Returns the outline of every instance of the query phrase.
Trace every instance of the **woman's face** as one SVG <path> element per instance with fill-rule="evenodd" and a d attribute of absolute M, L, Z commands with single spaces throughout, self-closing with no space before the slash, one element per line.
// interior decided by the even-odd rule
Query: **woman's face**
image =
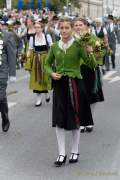
<path fill-rule="evenodd" d="M 76 33 L 79 33 L 86 30 L 86 25 L 81 21 L 77 21 L 75 23 L 74 21 L 74 25 L 73 28 Z"/>
<path fill-rule="evenodd" d="M 71 37 L 72 31 L 73 30 L 70 22 L 64 21 L 66 22 L 61 22 L 59 26 L 60 32 L 62 39 L 69 39 Z"/>
<path fill-rule="evenodd" d="M 32 21 L 29 19 L 27 19 L 27 26 L 29 27 L 33 25 Z"/>
<path fill-rule="evenodd" d="M 75 21 L 73 27 L 74 31 L 77 33 L 79 33 L 81 30 L 81 22 L 79 21 Z"/>
<path fill-rule="evenodd" d="M 37 23 L 34 25 L 35 31 L 37 33 L 42 33 L 43 29 L 42 30 L 41 24 Z"/>

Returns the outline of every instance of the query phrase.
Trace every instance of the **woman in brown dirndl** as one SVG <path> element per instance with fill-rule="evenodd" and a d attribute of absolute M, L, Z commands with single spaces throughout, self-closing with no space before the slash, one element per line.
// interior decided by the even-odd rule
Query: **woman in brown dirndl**
<path fill-rule="evenodd" d="M 29 71 L 30 71 L 30 89 L 32 89 L 35 94 L 36 92 L 37 96 L 37 100 L 35 106 L 37 107 L 42 105 L 42 95 L 45 94 L 45 98 L 46 102 L 49 102 L 50 100 L 50 96 L 48 90 L 52 89 L 51 88 L 51 81 L 46 72 L 45 66 L 46 62 L 46 59 L 48 51 L 49 46 L 52 44 L 52 40 L 50 36 L 48 34 L 47 37 L 43 31 L 43 26 L 41 22 L 36 22 L 34 26 L 36 34 L 32 37 L 30 37 L 29 45 L 29 49 L 31 52 L 29 56 L 30 60 L 30 64 L 31 64 Z"/>
<path fill-rule="evenodd" d="M 72 36 L 72 24 L 71 20 L 67 18 L 62 18 L 59 23 L 59 27 L 61 36 L 61 40 L 53 44 L 50 49 L 47 60 L 46 68 L 49 76 L 51 76 L 53 80 L 53 111 L 52 126 L 56 128 L 56 133 L 58 144 L 59 154 L 57 160 L 53 163 L 58 167 L 62 165 L 66 162 L 67 156 L 65 150 L 65 130 L 72 131 L 72 145 L 71 154 L 69 159 L 69 163 L 74 163 L 78 162 L 79 152 L 80 129 L 80 125 L 81 119 L 92 118 L 90 107 L 88 101 L 86 92 L 80 71 L 80 57 L 93 69 L 96 65 L 96 61 L 92 53 L 92 47 L 87 47 L 84 49 L 80 48 L 78 44 Z M 53 71 L 52 64 L 56 64 L 56 71 Z M 86 56 L 88 57 L 86 62 Z"/>

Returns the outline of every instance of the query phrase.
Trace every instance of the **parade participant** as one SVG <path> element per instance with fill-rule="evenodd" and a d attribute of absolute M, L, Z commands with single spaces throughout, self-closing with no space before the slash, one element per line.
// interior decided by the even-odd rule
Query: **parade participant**
<path fill-rule="evenodd" d="M 116 46 L 116 40 L 117 32 L 117 28 L 114 23 L 114 17 L 112 15 L 108 15 L 108 25 L 106 26 L 108 35 L 108 40 L 109 46 L 112 50 L 111 59 L 112 65 L 112 67 L 114 70 L 116 66 L 115 61 Z"/>
<path fill-rule="evenodd" d="M 34 19 L 32 17 L 28 17 L 30 18 L 27 18 L 26 22 L 27 30 L 27 41 L 29 42 L 31 36 L 34 36 L 35 32 L 34 23 Z"/>
<path fill-rule="evenodd" d="M 47 37 L 43 31 L 44 28 L 41 22 L 36 22 L 34 26 L 36 34 L 32 37 L 30 37 L 29 46 L 28 61 L 30 61 L 30 66 L 27 68 L 30 72 L 30 89 L 32 89 L 35 94 L 36 92 L 37 96 L 37 100 L 35 106 L 37 107 L 42 105 L 42 94 L 45 93 L 45 98 L 47 103 L 48 102 L 50 101 L 50 97 L 48 91 L 49 90 L 51 89 L 51 82 L 46 73 L 45 67 L 46 59 L 47 54 L 49 46 L 51 45 L 52 41 L 51 37 L 47 35 Z M 33 53 L 33 58 L 32 56 Z"/>
<path fill-rule="evenodd" d="M 0 109 L 2 120 L 2 130 L 5 132 L 7 132 L 9 128 L 10 124 L 8 113 L 8 106 L 6 92 L 8 77 L 9 75 L 10 81 L 16 81 L 16 46 L 15 39 L 12 33 L 10 32 L 4 31 L 2 30 L 2 26 L 0 23 Z"/>
<path fill-rule="evenodd" d="M 21 24 L 19 20 L 15 20 L 17 21 L 13 22 L 13 25 L 12 23 L 10 27 L 10 22 L 7 23 L 9 23 L 8 28 L 9 31 L 13 32 L 16 40 L 17 46 L 17 58 L 16 61 L 17 59 L 16 67 L 17 69 L 21 69 L 19 68 L 24 66 L 21 65 L 23 65 L 22 58 L 23 44 L 22 34 L 24 30 L 21 28 Z"/>
<path fill-rule="evenodd" d="M 50 14 L 48 18 L 48 23 L 46 27 L 46 32 L 50 34 L 52 38 L 53 42 L 55 42 L 59 40 L 60 38 L 60 33 L 58 28 L 59 18 L 53 14 Z"/>
<path fill-rule="evenodd" d="M 80 67 L 81 71 L 81 75 L 82 74 L 86 89 L 90 104 L 91 104 L 91 108 L 92 112 L 93 113 L 95 106 L 96 102 L 99 102 L 104 101 L 104 98 L 102 89 L 101 74 L 98 66 L 103 64 L 103 61 L 99 59 L 103 57 L 103 56 L 99 58 L 97 56 L 97 66 L 95 70 L 91 69 L 84 63 L 82 63 Z M 86 35 L 88 34 L 87 41 L 88 45 L 90 42 L 93 47 L 93 50 L 95 49 L 94 46 L 95 47 L 97 40 L 99 43 L 99 39 L 94 35 L 90 32 L 89 28 L 89 24 L 87 20 L 85 19 L 79 18 L 74 20 L 74 32 L 76 29 L 78 39 L 81 33 L 81 41 L 83 41 L 82 38 Z M 93 129 L 94 124 L 93 119 L 87 119 L 87 121 L 85 121 L 84 118 L 82 122 L 81 120 L 81 128 L 80 126 L 81 132 L 86 132 L 84 131 L 91 132 Z M 98 52 L 99 54 L 103 52 Z M 97 88 L 96 86 L 97 84 Z M 78 25 L 80 26 L 77 26 Z M 77 28 L 78 27 L 80 28 Z M 85 38 L 84 39 L 85 41 Z M 82 45 L 82 42 L 81 43 Z"/>
<path fill-rule="evenodd" d="M 80 71 L 80 65 L 81 57 L 91 68 L 95 68 L 96 62 L 92 53 L 92 48 L 89 46 L 85 48 L 80 48 L 78 43 L 72 38 L 73 24 L 70 19 L 66 18 L 61 18 L 59 25 L 60 32 L 61 36 L 61 40 L 53 44 L 50 49 L 47 60 L 46 67 L 48 74 L 53 80 L 53 105 L 52 126 L 56 128 L 56 134 L 58 143 L 59 155 L 57 159 L 54 163 L 56 167 L 62 166 L 66 162 L 65 141 L 65 130 L 72 131 L 72 147 L 71 154 L 69 159 L 69 163 L 74 163 L 78 162 L 79 152 L 79 147 L 78 149 L 80 137 L 80 123 L 82 118 L 88 119 L 92 118 L 90 107 L 88 101 L 86 92 Z M 56 66 L 56 71 L 53 71 L 52 66 L 55 62 Z"/>
<path fill-rule="evenodd" d="M 81 25 L 82 27 L 80 19 L 82 18 L 75 18 L 73 21 L 73 35 L 78 36 L 79 39 L 79 35 L 81 31 Z"/>
<path fill-rule="evenodd" d="M 108 36 L 106 28 L 103 26 L 103 22 L 101 18 L 96 18 L 95 21 L 95 26 L 92 32 L 94 34 L 98 37 L 102 39 L 103 40 L 107 50 L 109 47 L 108 40 Z M 104 75 L 105 73 L 105 72 L 110 70 L 109 60 L 109 56 L 107 54 L 105 57 L 104 55 L 103 62 L 102 71 Z"/>
<path fill-rule="evenodd" d="M 25 49 L 24 47 L 25 59 L 24 66 L 25 70 L 29 70 L 26 68 L 28 67 L 27 64 L 27 55 L 29 52 L 29 45 L 30 37 L 33 37 L 35 35 L 35 31 L 34 24 L 35 23 L 33 18 L 32 17 L 28 17 L 26 20 L 26 23 L 25 24 L 27 28 L 25 33 L 24 36 L 25 37 L 27 38 L 24 38 L 24 45 Z"/>

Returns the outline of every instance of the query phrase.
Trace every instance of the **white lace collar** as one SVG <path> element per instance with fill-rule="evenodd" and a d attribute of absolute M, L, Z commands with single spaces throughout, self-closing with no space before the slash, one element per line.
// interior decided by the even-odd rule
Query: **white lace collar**
<path fill-rule="evenodd" d="M 74 40 L 73 36 L 67 43 L 65 43 L 61 40 L 60 39 L 58 44 L 61 49 L 66 52 L 67 49 L 73 44 Z"/>

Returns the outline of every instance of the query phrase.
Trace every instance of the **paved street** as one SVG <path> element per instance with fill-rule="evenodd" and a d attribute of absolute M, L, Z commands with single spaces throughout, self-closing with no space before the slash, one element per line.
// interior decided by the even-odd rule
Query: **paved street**
<path fill-rule="evenodd" d="M 22 70 L 17 70 L 17 82 L 14 84 L 10 84 L 8 88 L 8 97 L 10 112 L 11 127 L 8 133 L 4 134 L 0 128 L 0 180 L 70 180 L 80 180 L 78 179 L 87 180 L 93 179 L 113 180 L 120 179 L 120 44 L 117 48 L 116 58 L 116 62 L 117 66 L 115 71 L 112 70 L 105 75 L 103 79 L 104 87 L 105 102 L 97 104 L 95 109 L 94 118 L 95 126 L 94 130 L 91 134 L 87 133 L 81 134 L 80 151 L 80 158 L 79 163 L 72 165 L 67 162 L 65 166 L 60 168 L 55 168 L 53 163 L 57 156 L 57 145 L 55 133 L 55 129 L 51 127 L 52 105 L 52 101 L 47 105 L 43 97 L 43 106 L 41 107 L 35 108 L 34 105 L 36 97 L 28 88 L 28 76 L 30 75 Z M 66 136 L 66 151 L 69 157 L 70 151 L 70 147 L 71 143 L 70 141 L 71 133 L 67 131 Z"/>

